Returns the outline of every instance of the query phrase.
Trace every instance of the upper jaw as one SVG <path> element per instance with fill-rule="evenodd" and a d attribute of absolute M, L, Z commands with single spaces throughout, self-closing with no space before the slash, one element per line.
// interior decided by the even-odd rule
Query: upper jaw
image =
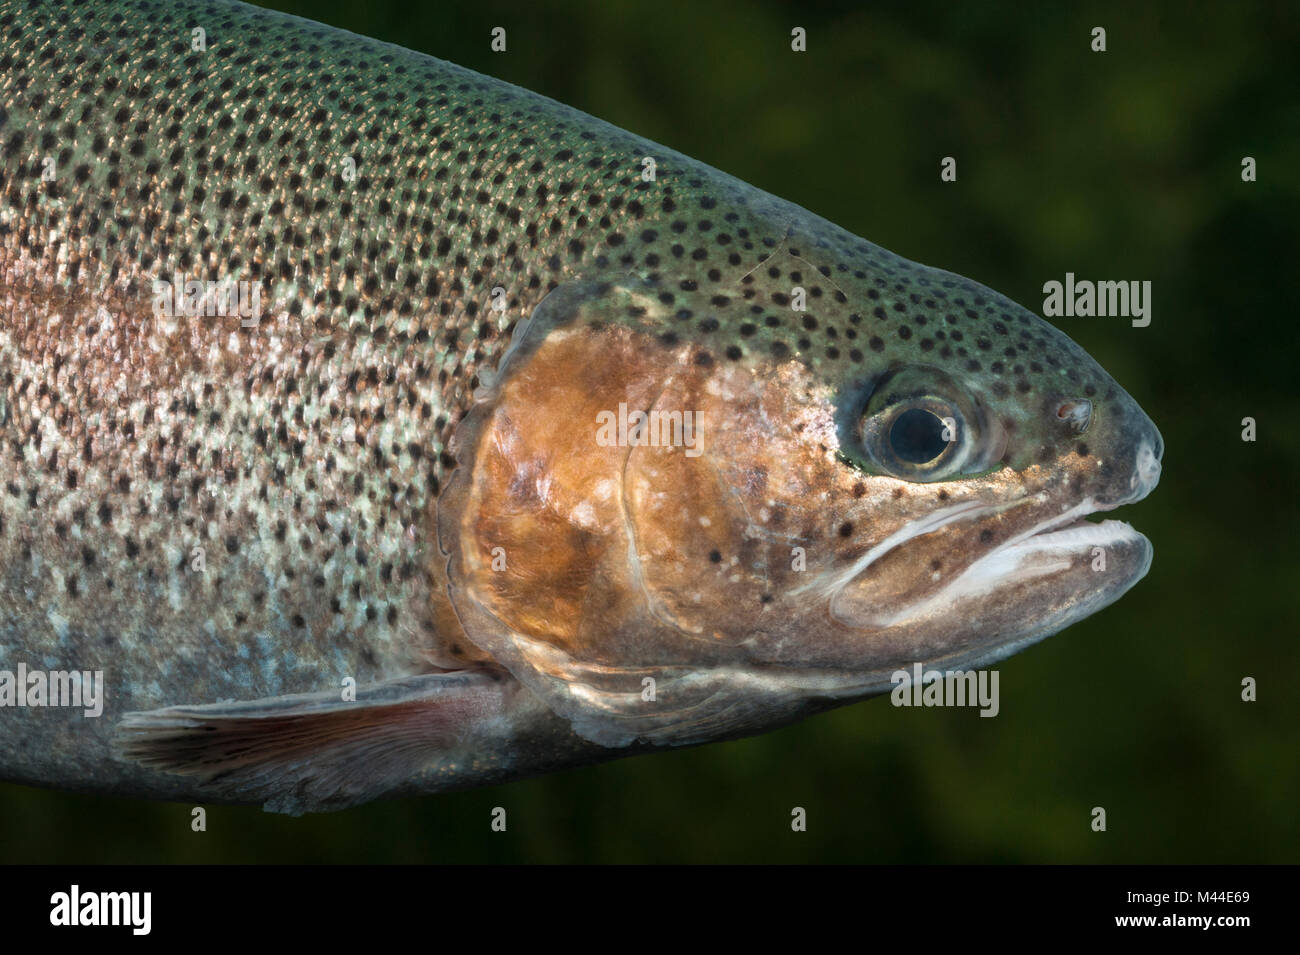
<path fill-rule="evenodd" d="M 1151 493 L 1157 485 L 1161 474 L 1160 459 L 1150 440 L 1139 442 L 1127 480 L 1114 497 L 1101 493 L 1090 495 L 1056 515 L 1046 518 L 1003 543 L 986 557 L 990 557 L 1007 548 L 1033 545 L 1036 550 L 1050 545 L 1058 547 L 1087 541 L 1099 545 L 1109 542 L 1126 540 L 1132 537 L 1144 538 L 1125 522 L 1112 520 L 1092 523 L 1083 520 L 1090 515 L 1112 511 L 1120 507 L 1140 501 Z"/>

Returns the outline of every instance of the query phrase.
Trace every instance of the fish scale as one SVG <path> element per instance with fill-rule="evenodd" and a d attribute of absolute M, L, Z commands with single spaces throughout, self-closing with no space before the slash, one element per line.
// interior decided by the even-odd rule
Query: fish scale
<path fill-rule="evenodd" d="M 591 331 L 618 326 L 642 343 L 631 359 L 750 381 L 786 361 L 804 369 L 820 394 L 864 397 L 885 368 L 927 361 L 983 381 L 1012 440 L 997 465 L 1022 470 L 1069 455 L 1101 482 L 1117 480 L 1116 456 L 1037 423 L 1064 396 L 1082 399 L 1119 433 L 1146 422 L 1134 403 L 1081 349 L 1030 313 L 977 283 L 908 261 L 698 162 L 550 100 L 418 53 L 239 3 L 94 0 L 73 6 L 0 0 L 0 533 L 0 659 L 110 672 L 111 717 L 88 725 L 17 710 L 0 766 L 10 778 L 81 788 L 95 766 L 122 791 L 168 796 L 181 784 L 114 751 L 115 725 L 124 711 L 318 693 L 348 677 L 361 686 L 484 666 L 501 686 L 501 649 L 480 633 L 445 575 L 458 573 L 454 542 L 470 525 L 437 527 L 440 496 L 472 445 L 457 431 L 480 397 L 498 387 L 503 355 L 533 327 L 551 292 L 594 280 Z M 447 788 L 593 759 L 598 731 L 571 733 L 574 716 L 529 697 L 493 756 L 459 753 L 407 789 Z M 157 281 L 258 282 L 260 317 L 158 315 Z M 870 546 L 834 508 L 796 515 L 792 532 L 835 560 L 858 559 Z M 595 349 L 563 360 L 589 366 L 611 353 Z M 543 702 L 547 693 L 508 662 L 505 667 Z M 221 798 L 249 799 L 237 786 Z"/>

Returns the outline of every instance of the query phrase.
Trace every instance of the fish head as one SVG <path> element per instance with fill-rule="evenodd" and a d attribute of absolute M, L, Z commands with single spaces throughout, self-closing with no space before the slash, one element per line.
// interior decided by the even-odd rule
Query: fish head
<path fill-rule="evenodd" d="M 438 508 L 451 602 L 468 636 L 568 719 L 580 734 L 605 745 L 691 743 L 749 733 L 890 688 L 893 674 L 918 662 L 966 670 L 1001 659 L 1111 603 L 1147 573 L 1151 544 L 1125 523 L 1084 519 L 1146 496 L 1158 480 L 1162 443 L 1155 427 L 1134 401 L 1081 348 L 1037 316 L 975 282 L 897 258 L 871 245 L 871 268 L 833 272 L 835 255 L 813 247 L 796 254 L 812 296 L 799 311 L 790 300 L 790 261 L 732 298 L 639 278 L 576 283 L 556 289 L 539 307 L 457 433 L 458 469 Z"/>

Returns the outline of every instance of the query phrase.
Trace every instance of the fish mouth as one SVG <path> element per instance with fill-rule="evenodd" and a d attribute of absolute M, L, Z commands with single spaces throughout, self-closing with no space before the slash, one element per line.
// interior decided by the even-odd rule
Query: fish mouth
<path fill-rule="evenodd" d="M 978 588 L 984 581 L 1000 579 L 1004 582 L 1043 576 L 1071 568 L 1081 551 L 1092 558 L 1091 565 L 1098 574 L 1105 574 L 1108 552 L 1123 554 L 1126 580 L 1110 599 L 1115 599 L 1144 576 L 1150 568 L 1153 550 L 1149 540 L 1125 521 L 1112 519 L 1088 520 L 1094 515 L 1110 512 L 1143 499 L 1153 491 L 1158 483 L 1161 470 L 1158 453 L 1150 442 L 1143 442 L 1135 454 L 1135 464 L 1125 495 L 1108 503 L 1089 496 L 1062 513 L 1044 520 L 1013 536 L 974 562 L 955 582 Z M 1114 590 L 1117 582 L 1112 573 L 1095 580 L 1101 590 Z"/>
<path fill-rule="evenodd" d="M 843 699 L 889 691 L 897 672 L 918 663 L 943 669 L 970 670 L 991 666 L 1099 611 L 1120 598 L 1149 572 L 1153 555 L 1151 542 L 1124 520 L 1098 517 L 1143 498 L 1153 483 L 1119 500 L 1105 502 L 1089 497 L 1049 516 L 1040 518 L 978 556 L 959 573 L 922 597 L 899 607 L 883 608 L 875 601 L 890 590 L 862 591 L 856 585 L 871 579 L 870 564 L 894 552 L 903 555 L 909 542 L 1013 510 L 1044 505 L 1031 497 L 993 505 L 963 504 L 932 514 L 880 544 L 871 559 L 855 566 L 853 578 L 837 580 L 825 607 L 845 637 L 842 643 L 828 642 L 828 660 L 839 658 L 830 668 L 803 666 L 781 677 L 787 684 L 813 688 L 828 699 Z M 904 563 L 915 575 L 930 565 L 925 558 L 907 558 Z"/>
<path fill-rule="evenodd" d="M 1143 498 L 1150 488 L 1145 486 L 1121 500 L 1106 503 L 1090 497 L 1027 526 L 974 559 L 962 571 L 920 599 L 890 610 L 867 606 L 851 579 L 831 598 L 831 614 L 846 626 L 870 630 L 923 631 L 943 636 L 934 641 L 949 649 L 983 647 L 998 659 L 1062 629 L 1118 599 L 1149 571 L 1154 551 L 1149 540 L 1125 521 L 1114 519 L 1089 520 Z M 948 518 L 937 526 L 963 523 L 1027 504 L 1022 500 L 1009 505 L 971 508 Z M 951 633 L 954 619 L 965 620 L 970 628 L 961 637 Z M 915 528 L 915 536 L 925 536 L 939 527 Z"/>

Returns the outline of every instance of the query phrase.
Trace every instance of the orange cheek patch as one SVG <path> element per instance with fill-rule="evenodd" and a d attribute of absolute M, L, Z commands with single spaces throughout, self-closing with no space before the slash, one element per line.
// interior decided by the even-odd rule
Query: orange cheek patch
<path fill-rule="evenodd" d="M 656 338 L 623 326 L 592 327 L 575 323 L 549 332 L 534 349 L 508 365 L 494 392 L 461 427 L 458 474 L 440 505 L 440 539 L 451 560 L 457 607 L 472 603 L 497 619 L 489 626 L 465 624 L 469 637 L 494 654 L 495 631 L 507 630 L 591 665 L 610 667 L 701 662 L 706 644 L 725 656 L 754 638 L 755 627 L 790 608 L 779 605 L 783 594 L 838 557 L 836 511 L 851 501 L 851 474 L 834 459 L 833 409 L 794 362 L 761 374 L 741 365 L 696 362 L 690 345 L 667 350 Z M 636 439 L 636 413 L 648 412 L 648 430 Z M 805 552 L 796 571 L 796 547 Z"/>
<path fill-rule="evenodd" d="M 458 583 L 512 630 L 576 654 L 584 621 L 617 612 L 619 602 L 629 599 L 627 575 L 628 531 L 624 519 L 622 475 L 630 448 L 598 442 L 602 413 L 651 405 L 678 361 L 655 341 L 619 326 L 596 330 L 582 325 L 552 332 L 522 366 L 509 369 L 493 401 L 469 427 L 461 465 L 470 469 L 448 503 L 454 511 L 455 530 L 441 534 L 443 547 L 461 561 Z M 445 514 L 439 527 L 449 529 Z"/>

